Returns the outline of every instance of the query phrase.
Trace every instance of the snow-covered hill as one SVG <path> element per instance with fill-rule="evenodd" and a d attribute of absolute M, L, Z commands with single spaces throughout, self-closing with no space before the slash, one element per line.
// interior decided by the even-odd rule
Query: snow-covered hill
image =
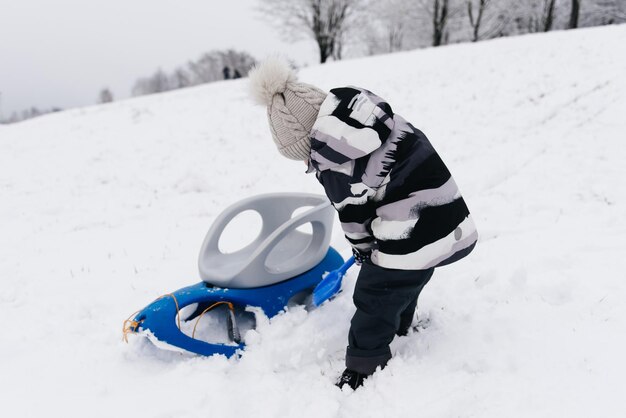
<path fill-rule="evenodd" d="M 326 88 L 346 84 L 364 86 L 388 100 L 396 112 L 406 117 L 429 136 L 455 176 L 482 235 L 478 247 L 468 259 L 437 271 L 421 297 L 420 316 L 431 319 L 428 329 L 393 341 L 394 360 L 357 392 L 341 392 L 332 384 L 342 369 L 356 268 L 348 275 L 342 296 L 310 314 L 297 306 L 247 334 L 248 350 L 242 359 L 194 358 L 158 351 L 138 337 L 121 343 L 121 321 L 159 295 L 198 281 L 195 259 L 204 235 L 215 216 L 231 202 L 258 193 L 278 191 L 323 192 L 312 175 L 306 175 L 302 164 L 282 159 L 272 146 L 264 110 L 250 104 L 243 79 L 50 115 L 0 129 L 0 371 L 2 416 L 116 417 L 225 416 L 260 417 L 623 417 L 626 338 L 626 142 L 626 25 L 520 37 L 354 60 L 302 70 L 300 79 Z M 332 244 L 345 254 L 349 252 L 337 225 Z"/>

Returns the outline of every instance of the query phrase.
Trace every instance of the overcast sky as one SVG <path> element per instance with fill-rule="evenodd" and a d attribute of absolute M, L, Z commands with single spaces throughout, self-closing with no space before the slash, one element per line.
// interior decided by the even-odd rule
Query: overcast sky
<path fill-rule="evenodd" d="M 110 86 L 116 98 L 127 97 L 136 78 L 152 74 L 158 67 L 169 70 L 212 49 L 234 48 L 247 51 L 258 59 L 274 52 L 280 52 L 291 57 L 301 64 L 315 63 L 317 57 L 314 42 L 289 43 L 282 41 L 272 23 L 261 17 L 255 8 L 260 0 L 6 0 L 0 0 L 0 116 L 7 117 L 11 112 L 33 106 L 44 108 L 55 106 L 66 108 L 96 103 L 99 90 Z"/>

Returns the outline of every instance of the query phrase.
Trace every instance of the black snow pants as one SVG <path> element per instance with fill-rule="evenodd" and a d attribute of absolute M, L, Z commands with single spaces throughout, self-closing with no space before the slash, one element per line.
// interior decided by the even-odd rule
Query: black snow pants
<path fill-rule="evenodd" d="M 346 368 L 368 375 L 373 373 L 378 366 L 384 367 L 391 357 L 389 345 L 397 333 L 409 327 L 413 319 L 420 292 L 433 275 L 434 268 L 426 270 L 401 270 L 384 268 L 374 265 L 368 260 L 362 264 L 353 296 L 354 303 L 357 309 L 351 321 L 351 327 L 349 333 L 349 343 L 346 355 Z"/>

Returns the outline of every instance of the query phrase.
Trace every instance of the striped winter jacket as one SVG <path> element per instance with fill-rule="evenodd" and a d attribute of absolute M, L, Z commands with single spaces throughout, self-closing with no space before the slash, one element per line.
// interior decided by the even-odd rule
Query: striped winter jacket
<path fill-rule="evenodd" d="M 409 270 L 418 270 L 450 264 L 470 253 L 477 242 L 477 232 L 467 207 L 449 171 L 424 134 L 392 111 L 391 107 L 379 97 L 366 90 L 354 87 L 332 89 L 323 103 L 311 133 L 311 155 L 308 172 L 315 172 L 337 212 L 346 237 L 353 247 L 361 252 L 371 252 L 371 262 L 382 267 Z"/>

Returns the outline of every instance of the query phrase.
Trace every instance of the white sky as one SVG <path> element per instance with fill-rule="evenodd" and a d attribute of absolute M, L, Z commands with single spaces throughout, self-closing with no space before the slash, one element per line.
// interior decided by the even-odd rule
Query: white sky
<path fill-rule="evenodd" d="M 8 116 L 12 111 L 34 106 L 45 108 L 56 106 L 67 108 L 95 103 L 100 89 L 106 86 L 111 88 L 116 98 L 127 97 L 134 81 L 139 77 L 150 75 L 159 67 L 169 70 L 212 49 L 234 48 L 247 51 L 258 59 L 276 51 L 291 57 L 301 64 L 315 63 L 317 55 L 313 41 L 287 43 L 280 39 L 278 31 L 255 9 L 260 0 L 0 0 L 0 116 Z"/>

